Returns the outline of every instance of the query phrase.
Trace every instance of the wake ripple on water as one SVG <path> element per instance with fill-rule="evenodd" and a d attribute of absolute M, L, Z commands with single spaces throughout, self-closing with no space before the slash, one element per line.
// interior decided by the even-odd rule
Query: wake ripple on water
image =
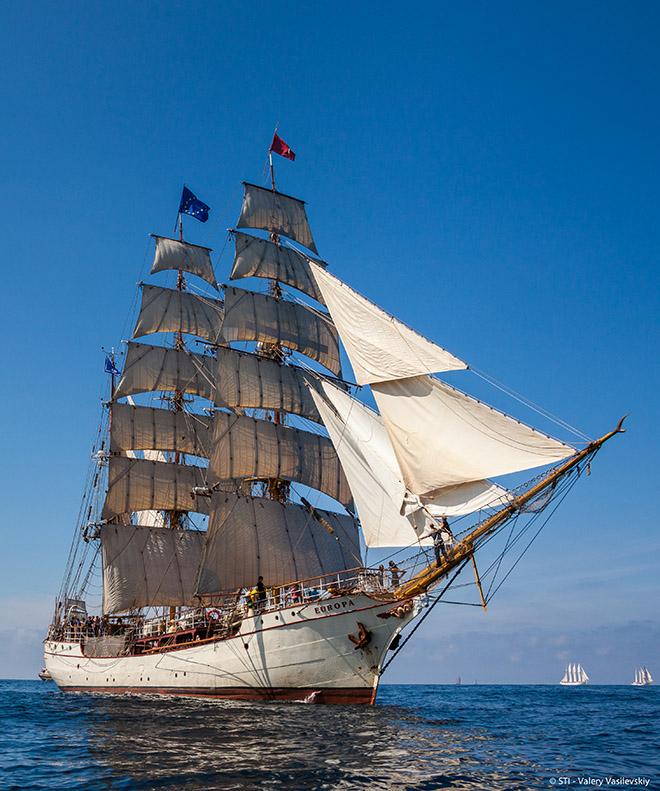
<path fill-rule="evenodd" d="M 553 687 L 382 686 L 377 707 L 273 704 L 265 705 L 185 699 L 60 694 L 52 683 L 32 682 L 1 682 L 0 789 L 256 789 L 519 789 L 550 788 L 549 781 L 562 775 L 603 777 L 607 774 L 656 778 L 659 761 L 658 689 L 639 691 L 624 687 L 594 687 L 566 690 Z"/>

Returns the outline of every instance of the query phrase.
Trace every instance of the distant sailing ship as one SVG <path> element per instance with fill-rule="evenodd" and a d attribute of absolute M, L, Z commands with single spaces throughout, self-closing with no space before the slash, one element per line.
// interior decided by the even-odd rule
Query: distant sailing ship
<path fill-rule="evenodd" d="M 507 525 L 523 525 L 570 488 L 606 441 L 623 430 L 620 426 L 578 450 L 484 404 L 430 374 L 468 368 L 468 364 L 403 324 L 333 275 L 318 255 L 303 201 L 276 190 L 271 153 L 271 187 L 245 183 L 238 229 L 229 231 L 236 248 L 230 279 L 261 278 L 269 283 L 263 292 L 225 285 L 221 300 L 209 248 L 183 240 L 182 212 L 205 221 L 209 209 L 185 187 L 180 207 L 178 239 L 156 235 L 152 274 L 176 272 L 175 288 L 143 283 L 133 338 L 158 335 L 160 343 L 129 340 L 121 374 L 113 351 L 105 362 L 110 381 L 74 541 L 44 649 L 46 667 L 61 690 L 189 695 L 249 700 L 293 700 L 336 703 L 374 703 L 387 652 L 398 647 L 400 632 L 425 608 L 427 592 L 442 583 L 441 596 L 469 563 L 485 606 L 474 553 Z M 363 547 L 408 553 L 391 570 L 365 565 Z M 431 535 L 443 528 L 442 518 L 466 516 L 472 521 L 458 534 L 443 532 L 442 553 L 434 556 Z M 530 481 L 509 491 L 491 478 L 539 467 L 545 468 Z M 353 369 L 354 385 L 341 367 L 340 339 Z M 270 150 L 292 159 L 292 152 L 277 137 Z M 363 403 L 371 390 L 379 411 Z"/>
<path fill-rule="evenodd" d="M 653 684 L 653 679 L 648 669 L 644 666 L 640 667 L 641 668 L 636 668 L 633 682 L 632 683 L 633 686 L 647 686 Z"/>
<path fill-rule="evenodd" d="M 567 667 L 564 675 L 560 682 L 561 685 L 568 686 L 578 686 L 587 684 L 589 677 L 580 664 L 570 663 Z"/>

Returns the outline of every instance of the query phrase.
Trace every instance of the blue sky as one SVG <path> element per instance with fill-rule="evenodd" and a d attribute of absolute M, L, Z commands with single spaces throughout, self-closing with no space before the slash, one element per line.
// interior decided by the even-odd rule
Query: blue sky
<path fill-rule="evenodd" d="M 0 676 L 32 676 L 40 661 L 40 637 L 63 572 L 104 386 L 100 349 L 129 335 L 129 310 L 149 256 L 148 231 L 170 233 L 184 180 L 214 209 L 207 225 L 188 222 L 188 236 L 219 251 L 239 212 L 242 179 L 262 182 L 265 153 L 275 121 L 298 156 L 295 163 L 277 162 L 280 189 L 306 199 L 317 246 L 335 273 L 435 341 L 595 437 L 629 412 L 629 432 L 600 453 L 591 477 L 575 490 L 485 614 L 475 608 L 439 606 L 391 671 L 389 681 L 451 681 L 458 673 L 484 681 L 555 681 L 568 658 L 584 662 L 595 681 L 627 681 L 635 663 L 660 664 L 660 628 L 657 617 L 659 548 L 655 499 L 658 489 L 658 267 L 660 10 L 653 3 L 417 3 L 412 11 L 398 3 L 44 3 L 4 5 L 0 12 L 1 171 L 3 364 L 2 549 L 0 564 L 0 629 L 6 649 L 0 657 Z M 530 419 L 494 393 L 489 400 Z M 230 262 L 226 251 L 217 268 L 225 280 Z M 477 379 L 465 387 L 484 394 Z"/>

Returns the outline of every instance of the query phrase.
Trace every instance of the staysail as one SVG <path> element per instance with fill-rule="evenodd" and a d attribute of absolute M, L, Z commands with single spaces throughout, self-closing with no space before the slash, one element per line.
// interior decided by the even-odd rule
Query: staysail
<path fill-rule="evenodd" d="M 266 586 L 275 586 L 328 573 L 338 572 L 362 566 L 356 522 L 350 517 L 315 508 L 316 517 L 302 506 L 256 497 L 217 493 L 212 497 L 212 512 L 197 585 L 197 594 L 208 595 L 254 585 L 259 576 L 263 576 Z"/>
<path fill-rule="evenodd" d="M 371 386 L 402 472 L 404 482 L 410 491 L 420 496 L 431 497 L 439 490 L 460 484 L 555 463 L 574 454 L 575 449 L 536 430 L 430 376 L 420 376 L 400 380 L 380 382 Z"/>
<path fill-rule="evenodd" d="M 316 254 L 318 253 L 307 218 L 304 201 L 275 191 L 244 182 L 244 196 L 240 216 L 237 224 L 238 228 L 246 227 L 259 229 L 287 237 L 302 244 Z"/>
<path fill-rule="evenodd" d="M 225 314 L 222 332 L 227 341 L 253 341 L 272 344 L 278 344 L 306 355 L 316 360 L 338 376 L 341 371 L 337 331 L 330 318 L 301 304 L 277 299 L 267 295 L 227 286 L 225 290 Z"/>
<path fill-rule="evenodd" d="M 148 606 L 175 606 L 196 604 L 194 597 L 196 579 L 204 545 L 206 533 L 192 530 L 112 524 L 102 526 L 100 531 L 103 566 L 103 613 L 111 614 Z"/>
<path fill-rule="evenodd" d="M 361 385 L 435 372 L 467 368 L 467 364 L 411 329 L 387 313 L 311 260 L 309 265 L 326 304 L 340 335 L 354 371 L 355 381 Z"/>
<path fill-rule="evenodd" d="M 217 290 L 218 287 L 210 257 L 211 249 L 194 244 L 152 234 L 156 244 L 155 254 L 151 270 L 151 274 L 167 270 L 180 270 L 194 274 L 207 282 Z"/>
<path fill-rule="evenodd" d="M 203 338 L 215 344 L 221 342 L 222 338 L 221 330 L 224 310 L 223 301 L 184 291 L 145 284 L 141 284 L 142 298 L 140 310 L 132 337 L 138 337 L 153 333 L 164 332 L 183 332 Z"/>
<path fill-rule="evenodd" d="M 323 298 L 311 272 L 307 257 L 290 247 L 234 230 L 235 246 L 235 257 L 230 276 L 232 280 L 249 277 L 268 278 L 293 287 L 322 303 Z M 325 266 L 320 260 L 316 265 Z"/>
<path fill-rule="evenodd" d="M 407 497 L 398 462 L 381 417 L 356 399 L 327 382 L 318 384 L 322 394 L 311 392 L 343 467 L 355 500 L 367 546 L 407 546 L 428 534 L 429 516 L 456 516 L 499 504 L 506 495 L 506 491 L 489 481 L 478 481 L 447 488 L 425 502 L 417 501 L 417 507 L 407 509 L 404 517 L 402 506 Z"/>

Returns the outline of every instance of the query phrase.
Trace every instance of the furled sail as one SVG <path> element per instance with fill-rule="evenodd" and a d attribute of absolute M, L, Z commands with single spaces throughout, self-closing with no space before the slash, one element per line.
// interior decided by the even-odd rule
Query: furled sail
<path fill-rule="evenodd" d="M 294 581 L 362 566 L 356 522 L 351 517 L 315 509 L 321 520 L 331 527 L 332 533 L 304 507 L 290 503 L 284 504 L 272 500 L 218 493 L 212 497 L 212 512 L 198 580 L 197 593 L 204 596 L 255 584 L 259 576 L 263 576 L 265 586 L 277 586 Z"/>
<path fill-rule="evenodd" d="M 234 231 L 235 245 L 235 258 L 230 276 L 232 280 L 248 277 L 255 277 L 273 279 L 295 288 L 322 303 L 323 298 L 310 270 L 307 257 L 296 250 L 261 238 Z M 323 262 L 317 262 L 319 266 L 323 266 Z"/>
<path fill-rule="evenodd" d="M 113 407 L 110 450 L 114 452 L 133 450 L 156 450 L 178 452 L 204 457 L 209 456 L 209 430 L 210 418 L 186 412 L 117 403 Z"/>
<path fill-rule="evenodd" d="M 266 295 L 232 287 L 225 287 L 225 314 L 223 326 L 223 335 L 227 341 L 256 341 L 268 343 L 277 343 L 300 352 L 318 361 L 338 376 L 341 370 L 337 330 L 329 318 L 303 305 L 294 302 L 278 300 Z"/>
<path fill-rule="evenodd" d="M 109 461 L 108 490 L 102 514 L 102 519 L 109 519 L 119 515 L 142 510 L 158 510 L 195 511 L 204 514 L 208 513 L 208 498 L 193 495 L 193 489 L 197 487 L 205 487 L 207 470 L 196 466 L 129 458 L 125 456 L 111 456 Z"/>
<path fill-rule="evenodd" d="M 432 497 L 438 490 L 460 484 L 555 463 L 574 454 L 575 449 L 544 434 L 429 376 L 411 378 L 374 384 L 372 389 L 402 472 L 404 483 L 411 492 L 422 497 Z"/>
<path fill-rule="evenodd" d="M 413 507 L 406 508 L 404 517 L 402 510 L 406 492 L 399 466 L 381 417 L 347 393 L 325 381 L 318 384 L 322 394 L 315 392 L 311 393 L 337 452 L 354 497 L 366 543 L 370 547 L 409 546 L 421 537 L 423 545 L 431 542 L 424 538 L 429 532 L 430 519 L 427 514 L 450 517 L 473 512 L 500 503 L 506 492 L 490 481 L 472 482 L 437 492 L 432 500 L 421 501 L 416 498 Z"/>
<path fill-rule="evenodd" d="M 467 364 L 408 327 L 359 294 L 313 261 L 309 261 L 309 265 L 333 320 L 340 334 L 353 369 L 356 382 L 361 385 L 442 371 L 468 368 Z"/>
<path fill-rule="evenodd" d="M 332 444 L 326 437 L 297 429 L 246 416 L 239 416 L 217 411 L 214 416 L 211 438 L 212 450 L 209 467 L 209 477 L 211 481 L 222 481 L 243 478 L 279 478 L 297 482 L 309 487 L 322 491 L 348 507 L 352 504 L 351 492 Z"/>
<path fill-rule="evenodd" d="M 142 290 L 142 299 L 139 316 L 132 337 L 137 337 L 160 332 L 179 332 L 188 333 L 205 339 L 213 343 L 218 343 L 222 338 L 221 329 L 224 310 L 222 301 L 192 293 L 145 284 L 141 284 Z"/>
<path fill-rule="evenodd" d="M 313 421 L 320 422 L 320 418 L 305 382 L 308 377 L 312 381 L 316 380 L 298 367 L 281 364 L 277 361 L 254 354 L 225 347 L 218 347 L 216 351 L 215 400 L 219 406 L 224 405 L 232 409 L 254 408 L 270 410 L 278 410 L 299 415 Z"/>
<path fill-rule="evenodd" d="M 150 606 L 176 606 L 197 604 L 194 596 L 196 579 L 206 536 L 205 532 L 157 527 L 152 528 L 133 525 L 104 525 L 100 531 L 103 563 L 103 613 L 108 614 L 124 612 L 131 609 Z"/>
<path fill-rule="evenodd" d="M 300 243 L 315 253 L 318 252 L 311 233 L 306 213 L 304 201 L 275 191 L 244 182 L 244 198 L 237 227 L 256 228 L 287 237 Z"/>
<path fill-rule="evenodd" d="M 179 390 L 212 400 L 212 358 L 186 351 L 139 343 L 129 342 L 123 373 L 114 394 L 115 399 L 141 392 L 150 392 L 162 390 L 169 391 Z"/>
<path fill-rule="evenodd" d="M 218 287 L 210 256 L 212 249 L 152 234 L 156 244 L 155 255 L 150 274 L 166 270 L 182 270 L 194 274 L 203 279 L 217 290 Z"/>

